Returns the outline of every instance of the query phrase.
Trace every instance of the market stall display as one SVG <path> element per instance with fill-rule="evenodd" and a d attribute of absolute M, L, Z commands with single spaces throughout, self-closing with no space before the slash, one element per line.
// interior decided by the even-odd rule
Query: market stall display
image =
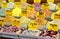
<path fill-rule="evenodd" d="M 9 0 L 9 3 L 6 3 L 5 0 L 2 4 L 2 8 L 0 8 L 0 33 L 1 37 L 5 37 L 17 39 L 56 39 L 57 37 L 60 38 L 56 35 L 60 34 L 59 32 L 60 28 L 60 11 L 59 7 L 57 8 L 56 9 L 57 5 L 53 3 L 51 3 L 49 2 L 54 2 L 54 0 L 50 1 L 51 0 L 47 1 L 48 3 L 46 3 L 40 4 L 41 0 L 40 1 L 38 0 L 34 0 L 34 4 L 30 4 L 26 3 L 26 0 L 21 0 L 21 2 L 14 2 L 14 0 Z M 53 12 L 55 11 L 53 10 L 59 10 L 57 11 Z"/>

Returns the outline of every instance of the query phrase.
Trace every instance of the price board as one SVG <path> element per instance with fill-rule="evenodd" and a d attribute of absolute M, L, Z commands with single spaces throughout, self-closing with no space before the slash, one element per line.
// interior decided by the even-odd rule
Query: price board
<path fill-rule="evenodd" d="M 40 3 L 42 1 L 40 0 L 34 0 L 34 3 Z"/>
<path fill-rule="evenodd" d="M 38 30 L 38 23 L 36 22 L 30 22 L 28 25 L 28 30 L 33 30 L 34 31 Z"/>
<path fill-rule="evenodd" d="M 48 30 L 58 31 L 58 24 L 56 24 L 50 23 L 48 26 Z"/>

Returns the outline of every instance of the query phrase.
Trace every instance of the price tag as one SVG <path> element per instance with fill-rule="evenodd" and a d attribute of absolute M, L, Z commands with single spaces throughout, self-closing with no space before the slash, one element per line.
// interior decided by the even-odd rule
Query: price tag
<path fill-rule="evenodd" d="M 19 2 L 15 2 L 15 7 L 19 7 L 20 8 L 21 7 L 21 3 Z"/>
<path fill-rule="evenodd" d="M 34 0 L 34 3 L 40 3 L 42 1 L 40 0 Z"/>
<path fill-rule="evenodd" d="M 7 10 L 6 12 L 6 16 L 12 16 L 12 10 Z"/>
<path fill-rule="evenodd" d="M 47 0 L 47 2 L 51 2 L 54 3 L 54 0 Z"/>
<path fill-rule="evenodd" d="M 58 31 L 58 24 L 49 24 L 48 29 L 49 30 Z"/>
<path fill-rule="evenodd" d="M 53 19 L 56 20 L 60 20 L 60 14 L 54 14 Z"/>
<path fill-rule="evenodd" d="M 12 25 L 13 26 L 20 27 L 20 21 L 18 20 L 13 20 Z"/>
<path fill-rule="evenodd" d="M 19 0 L 22 2 L 27 2 L 27 0 Z"/>
<path fill-rule="evenodd" d="M 7 3 L 2 3 L 2 8 L 7 8 Z"/>
<path fill-rule="evenodd" d="M 36 22 L 30 22 L 28 25 L 28 30 L 33 30 L 34 31 L 38 30 L 38 23 Z"/>
<path fill-rule="evenodd" d="M 45 13 L 41 12 L 37 12 L 36 17 L 39 18 L 45 18 Z"/>
<path fill-rule="evenodd" d="M 48 9 L 49 11 L 50 7 L 49 4 L 45 3 L 42 4 L 42 9 L 45 10 L 43 9 Z"/>
<path fill-rule="evenodd" d="M 13 8 L 12 15 L 13 16 L 19 17 L 21 13 L 21 9 L 17 7 L 14 9 Z"/>
<path fill-rule="evenodd" d="M 4 26 L 4 19 L 0 19 L 0 26 Z"/>

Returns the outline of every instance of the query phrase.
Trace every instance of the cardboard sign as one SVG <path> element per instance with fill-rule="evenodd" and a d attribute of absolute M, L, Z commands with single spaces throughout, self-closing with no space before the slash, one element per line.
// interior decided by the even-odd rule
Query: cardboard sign
<path fill-rule="evenodd" d="M 56 20 L 60 20 L 60 14 L 56 13 L 58 14 L 54 14 L 53 19 Z"/>
<path fill-rule="evenodd" d="M 34 31 L 38 30 L 38 23 L 36 22 L 30 22 L 28 25 L 28 30 L 33 30 Z"/>
<path fill-rule="evenodd" d="M 6 12 L 6 16 L 12 16 L 12 10 L 7 10 Z"/>
<path fill-rule="evenodd" d="M 36 17 L 39 18 L 45 18 L 45 13 L 41 12 L 39 12 L 41 13 L 37 12 Z"/>
<path fill-rule="evenodd" d="M 47 2 L 51 2 L 54 3 L 54 0 L 47 0 Z"/>
<path fill-rule="evenodd" d="M 49 24 L 48 29 L 49 30 L 58 31 L 58 24 Z"/>
<path fill-rule="evenodd" d="M 42 1 L 40 0 L 34 0 L 34 3 L 40 3 Z"/>
<path fill-rule="evenodd" d="M 12 26 L 20 27 L 20 21 L 18 20 L 13 20 L 12 22 Z"/>

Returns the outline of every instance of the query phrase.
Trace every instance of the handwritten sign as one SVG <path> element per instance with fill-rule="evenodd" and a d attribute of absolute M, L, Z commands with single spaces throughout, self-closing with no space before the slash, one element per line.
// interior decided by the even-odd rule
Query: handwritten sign
<path fill-rule="evenodd" d="M 48 29 L 49 30 L 58 31 L 58 24 L 49 24 Z"/>
<path fill-rule="evenodd" d="M 34 31 L 38 30 L 38 23 L 36 22 L 30 22 L 28 25 L 28 30 L 33 30 Z"/>
<path fill-rule="evenodd" d="M 36 17 L 39 18 L 45 18 L 45 13 L 41 12 L 37 12 Z"/>
<path fill-rule="evenodd" d="M 23 16 L 26 16 L 27 18 L 27 11 L 21 11 L 23 12 L 19 15 Z"/>
<path fill-rule="evenodd" d="M 53 19 L 56 20 L 60 20 L 60 14 L 54 14 Z"/>

